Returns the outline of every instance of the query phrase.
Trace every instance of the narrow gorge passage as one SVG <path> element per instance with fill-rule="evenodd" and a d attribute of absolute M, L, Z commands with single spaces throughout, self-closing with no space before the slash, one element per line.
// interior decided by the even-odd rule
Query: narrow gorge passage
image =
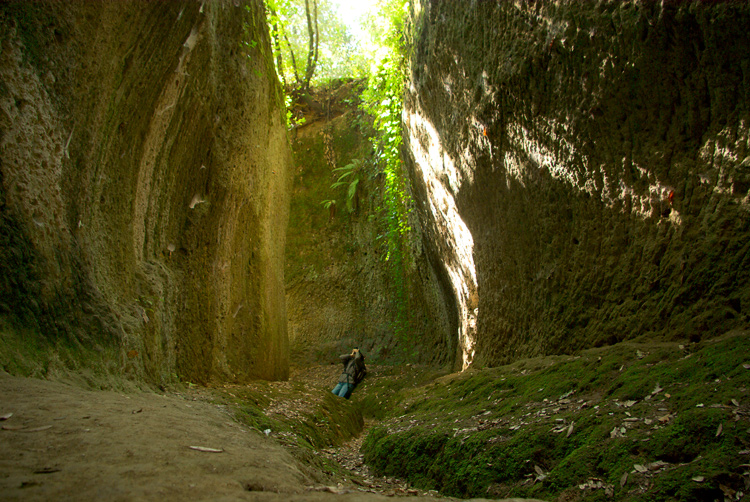
<path fill-rule="evenodd" d="M 421 499 L 669 502 L 701 500 L 742 502 L 750 497 L 750 37 L 750 3 L 730 0 L 651 1 L 319 0 L 23 1 L 0 1 L 0 452 L 0 498 L 15 500 L 386 500 L 392 495 Z M 338 357 L 357 347 L 370 371 L 348 401 L 331 394 L 342 368 Z"/>

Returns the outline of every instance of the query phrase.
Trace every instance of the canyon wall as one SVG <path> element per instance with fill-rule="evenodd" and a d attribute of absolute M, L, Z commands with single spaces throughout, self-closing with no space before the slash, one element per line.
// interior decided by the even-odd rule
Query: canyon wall
<path fill-rule="evenodd" d="M 304 109 L 305 124 L 295 130 L 293 144 L 295 165 L 286 254 L 288 325 L 292 361 L 298 365 L 338 362 L 338 356 L 358 345 L 369 362 L 390 364 L 412 362 L 451 366 L 456 350 L 444 295 L 450 293 L 441 287 L 422 249 L 416 220 L 409 223 L 416 231 L 400 241 L 398 249 L 389 256 L 388 218 L 392 216 L 384 203 L 385 175 L 369 138 L 375 136 L 371 117 L 361 110 L 360 97 L 366 84 L 358 80 L 313 92 L 308 101 L 314 106 Z M 342 175 L 345 183 L 334 186 Z"/>
<path fill-rule="evenodd" d="M 413 5 L 413 43 L 404 117 L 408 163 L 428 252 L 455 294 L 451 307 L 459 319 L 456 335 L 466 368 L 473 363 L 492 365 L 527 356 L 568 352 L 634 338 L 695 340 L 747 324 L 750 295 L 750 100 L 750 8 L 744 2 L 472 2 L 422 1 Z"/>
<path fill-rule="evenodd" d="M 0 7 L 0 161 L 0 238 L 0 312 L 5 323 L 33 327 L 48 341 L 103 351 L 114 346 L 121 371 L 159 385 L 179 379 L 197 382 L 238 381 L 253 377 L 284 378 L 288 375 L 288 346 L 283 278 L 283 256 L 288 210 L 291 159 L 282 110 L 284 98 L 275 74 L 262 1 L 170 2 L 9 2 Z"/>

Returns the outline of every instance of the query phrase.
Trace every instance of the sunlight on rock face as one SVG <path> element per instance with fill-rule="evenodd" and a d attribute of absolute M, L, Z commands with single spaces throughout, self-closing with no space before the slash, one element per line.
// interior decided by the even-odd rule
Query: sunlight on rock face
<path fill-rule="evenodd" d="M 587 158 L 579 153 L 569 139 L 571 132 L 568 125 L 549 118 L 538 118 L 535 123 L 532 131 L 517 123 L 510 123 L 507 130 L 509 147 L 504 151 L 503 160 L 509 186 L 512 178 L 525 187 L 529 169 L 536 168 L 545 170 L 554 178 L 578 190 L 600 198 L 607 207 L 613 207 L 617 201 L 623 204 L 631 213 L 644 219 L 661 214 L 664 206 L 670 204 L 669 197 L 675 188 L 659 181 L 653 173 L 631 161 L 632 170 L 647 182 L 645 190 L 640 193 L 621 179 L 612 181 L 603 166 L 597 169 L 590 166 Z M 669 222 L 675 225 L 680 225 L 682 220 L 678 212 L 671 208 Z M 629 163 L 624 156 L 621 160 L 623 166 Z M 548 147 L 549 144 L 555 144 L 556 152 Z"/>
<path fill-rule="evenodd" d="M 458 341 L 462 356 L 462 369 L 467 369 L 472 363 L 475 353 L 477 306 L 477 282 L 473 254 L 473 238 L 468 228 L 459 215 L 454 197 L 468 176 L 457 168 L 455 163 L 441 146 L 437 129 L 426 119 L 417 113 L 406 113 L 405 121 L 416 166 L 416 175 L 422 177 L 427 193 L 427 203 L 435 226 L 435 230 L 439 235 L 439 251 L 445 265 L 457 301 L 459 313 Z"/>
<path fill-rule="evenodd" d="M 750 145 L 750 129 L 746 121 L 741 120 L 737 126 L 726 126 L 713 138 L 709 138 L 704 144 L 699 153 L 701 159 L 707 168 L 700 176 L 700 182 L 709 186 L 713 185 L 712 189 L 714 193 L 727 195 L 734 194 L 742 197 L 739 201 L 744 208 L 750 208 L 750 190 L 743 184 L 742 173 L 750 167 L 750 156 L 743 157 L 743 146 Z M 742 167 L 743 171 L 735 170 L 737 165 Z"/>

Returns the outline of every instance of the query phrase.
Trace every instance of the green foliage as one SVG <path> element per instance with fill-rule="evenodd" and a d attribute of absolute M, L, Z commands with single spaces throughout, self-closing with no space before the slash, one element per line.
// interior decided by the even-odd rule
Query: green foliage
<path fill-rule="evenodd" d="M 394 301 L 397 313 L 394 329 L 404 348 L 413 345 L 409 339 L 407 286 L 405 280 L 409 254 L 407 248 L 408 234 L 410 230 L 408 221 L 411 199 L 401 157 L 402 135 L 401 114 L 403 106 L 403 91 L 405 79 L 405 54 L 403 30 L 406 2 L 402 0 L 391 0 L 381 5 L 380 17 L 370 17 L 370 30 L 374 40 L 381 40 L 382 46 L 375 52 L 377 60 L 372 65 L 373 70 L 368 80 L 368 86 L 363 95 L 364 108 L 374 119 L 375 136 L 371 138 L 376 152 L 376 160 L 381 167 L 385 178 L 382 213 L 385 229 L 384 238 L 386 249 L 383 260 L 391 262 L 392 280 L 396 290 Z"/>
<path fill-rule="evenodd" d="M 268 23 L 274 43 L 274 54 L 278 74 L 291 90 L 303 88 L 303 80 L 308 71 L 309 59 L 302 57 L 310 51 L 310 36 L 304 0 L 266 0 Z M 365 61 L 358 45 L 347 28 L 338 17 L 333 3 L 329 0 L 316 0 L 315 5 L 317 12 L 317 24 L 319 47 L 317 61 L 309 83 L 315 87 L 334 79 L 343 78 L 362 74 L 365 67 Z"/>
<path fill-rule="evenodd" d="M 336 182 L 334 182 L 329 188 L 334 189 L 343 186 L 347 186 L 346 205 L 348 212 L 350 213 L 354 212 L 354 203 L 357 187 L 360 181 L 360 178 L 358 174 L 363 164 L 361 159 L 353 159 L 353 161 L 343 167 L 335 168 L 334 172 L 339 171 L 340 175 Z M 323 201 L 325 207 L 330 207 L 330 201 Z"/>

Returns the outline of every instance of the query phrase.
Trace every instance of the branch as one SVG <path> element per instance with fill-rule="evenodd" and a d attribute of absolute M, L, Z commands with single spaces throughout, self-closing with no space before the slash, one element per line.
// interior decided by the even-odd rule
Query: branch
<path fill-rule="evenodd" d="M 292 47 L 290 43 L 286 34 L 285 32 L 284 34 L 284 38 L 286 42 L 289 47 L 292 64 L 295 80 L 298 85 L 301 83 L 300 80 L 297 69 L 296 61 L 293 48 Z"/>
<path fill-rule="evenodd" d="M 316 0 L 313 0 L 313 5 L 315 9 L 315 32 L 313 26 L 313 22 L 311 18 L 310 11 L 309 0 L 305 0 L 305 5 L 309 39 L 307 61 L 305 72 L 305 80 L 302 87 L 305 90 L 309 88 L 309 85 L 314 69 L 314 55 L 317 50 L 316 38 L 317 34 L 317 9 Z"/>
<path fill-rule="evenodd" d="M 317 64 L 318 57 L 319 39 L 318 15 L 317 10 L 317 4 L 316 0 L 313 0 L 314 11 L 315 29 L 315 50 L 313 63 L 310 72 L 310 79 L 315 71 Z"/>
<path fill-rule="evenodd" d="M 279 27 L 278 16 L 272 7 L 268 6 L 269 11 L 273 20 L 272 27 L 272 35 L 274 43 L 274 49 L 276 53 L 277 65 L 278 71 L 285 89 L 287 88 L 287 83 L 285 78 L 285 74 L 283 66 L 282 54 L 279 36 Z"/>

